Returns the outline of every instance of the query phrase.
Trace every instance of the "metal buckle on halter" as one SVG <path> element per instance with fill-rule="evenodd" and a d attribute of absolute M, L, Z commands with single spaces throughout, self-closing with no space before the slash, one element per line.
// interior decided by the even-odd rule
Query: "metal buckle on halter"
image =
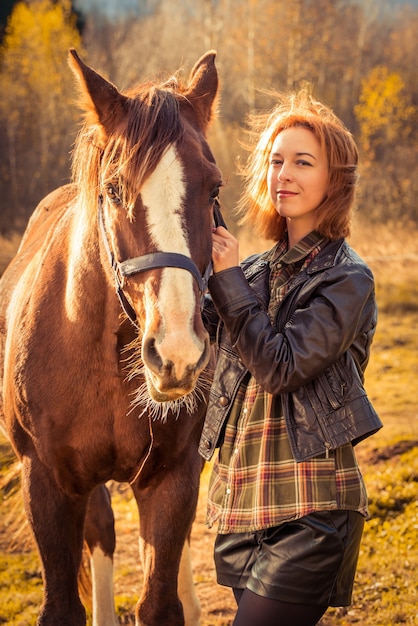
<path fill-rule="evenodd" d="M 115 280 L 117 284 L 117 286 L 121 289 L 123 289 L 125 285 L 125 276 L 122 271 L 121 265 L 117 262 L 114 259 L 113 265 Z"/>

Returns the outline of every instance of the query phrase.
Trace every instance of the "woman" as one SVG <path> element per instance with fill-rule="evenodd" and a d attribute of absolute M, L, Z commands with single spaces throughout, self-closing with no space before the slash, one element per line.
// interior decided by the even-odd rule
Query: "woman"
<path fill-rule="evenodd" d="M 376 324 L 376 308 L 372 273 L 346 242 L 355 193 L 358 152 L 350 132 L 330 110 L 303 91 L 293 96 L 279 96 L 279 103 L 269 115 L 252 119 L 260 137 L 244 171 L 246 185 L 240 206 L 245 221 L 266 238 L 277 242 L 269 252 L 251 257 L 240 266 L 238 241 L 222 226 L 213 232 L 213 273 L 209 283 L 210 296 L 204 310 L 207 327 L 219 344 L 217 364 L 200 445 L 201 455 L 208 460 L 219 446 L 209 487 L 208 526 L 218 522 L 215 556 L 218 583 L 232 587 L 238 606 L 234 626 L 310 626 L 316 624 L 329 606 L 349 606 L 364 521 L 367 514 L 367 496 L 352 446 L 382 426 L 364 391 L 363 377 Z"/>

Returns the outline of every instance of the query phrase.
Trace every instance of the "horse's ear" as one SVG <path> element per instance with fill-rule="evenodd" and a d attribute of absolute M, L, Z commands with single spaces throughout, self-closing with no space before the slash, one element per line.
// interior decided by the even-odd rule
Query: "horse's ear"
<path fill-rule="evenodd" d="M 118 117 L 118 113 L 122 110 L 126 99 L 117 89 L 114 85 L 105 79 L 82 61 L 79 57 L 75 49 L 69 49 L 69 65 L 77 79 L 80 89 L 81 96 L 80 101 L 80 106 L 85 112 L 88 123 L 95 124 L 99 124 L 103 129 L 106 135 L 111 132 L 115 125 L 115 121 Z"/>
<path fill-rule="evenodd" d="M 218 75 L 215 65 L 216 50 L 209 51 L 199 59 L 191 71 L 189 83 L 185 95 L 193 107 L 198 116 L 198 122 L 204 134 L 215 113 L 216 98 L 219 84 Z"/>

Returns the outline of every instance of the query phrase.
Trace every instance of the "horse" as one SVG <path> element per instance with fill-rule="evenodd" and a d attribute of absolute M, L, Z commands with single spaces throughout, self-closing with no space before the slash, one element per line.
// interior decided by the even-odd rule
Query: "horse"
<path fill-rule="evenodd" d="M 112 562 L 115 538 L 107 481 L 129 482 L 139 510 L 140 555 L 145 579 L 135 610 L 136 626 L 195 626 L 199 623 L 198 608 L 181 605 L 178 572 L 196 510 L 202 463 L 197 451 L 210 383 L 210 342 L 201 317 L 201 304 L 211 266 L 211 234 L 222 178 L 207 140 L 207 131 L 216 114 L 218 82 L 214 51 L 209 51 L 196 62 L 187 80 L 174 77 L 149 81 L 124 92 L 82 61 L 74 48 L 69 51 L 69 63 L 77 84 L 84 118 L 72 151 L 72 180 L 43 199 L 32 214 L 16 255 L 0 281 L 1 390 L 0 411 L 4 427 L 21 464 L 24 508 L 40 554 L 44 593 L 37 626 L 85 626 L 87 616 L 76 584 L 85 540 L 92 555 L 94 626 L 118 625 L 113 602 Z M 194 596 L 189 581 L 183 595 Z M 185 571 L 190 573 L 190 563 L 185 560 Z"/>

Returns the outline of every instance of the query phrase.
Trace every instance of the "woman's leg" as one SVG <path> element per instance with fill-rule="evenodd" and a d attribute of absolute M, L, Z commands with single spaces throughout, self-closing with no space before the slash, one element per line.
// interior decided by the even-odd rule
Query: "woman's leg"
<path fill-rule="evenodd" d="M 302 605 L 287 603 L 277 600 L 270 599 L 256 594 L 248 589 L 234 589 L 234 595 L 238 603 L 238 610 L 232 626 L 314 626 L 319 620 L 328 608 L 327 606 L 307 605 Z"/>

